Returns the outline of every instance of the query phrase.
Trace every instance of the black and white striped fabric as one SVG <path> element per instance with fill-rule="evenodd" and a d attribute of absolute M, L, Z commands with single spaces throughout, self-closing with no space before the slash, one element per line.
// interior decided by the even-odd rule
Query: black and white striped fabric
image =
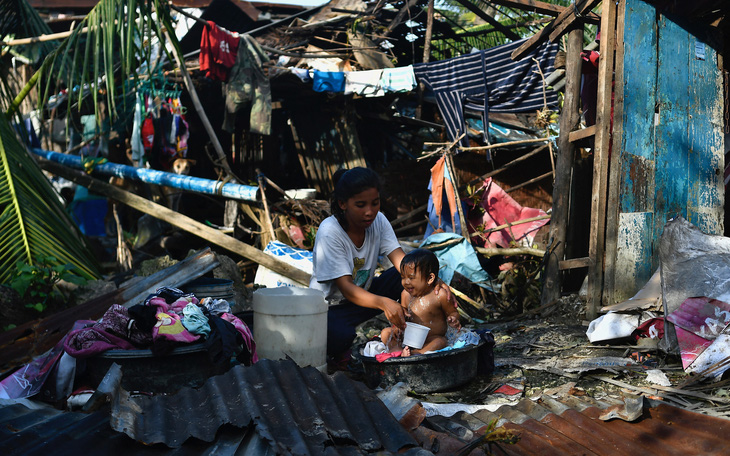
<path fill-rule="evenodd" d="M 509 55 L 526 40 L 521 40 L 450 59 L 428 63 L 414 64 L 413 70 L 420 82 L 424 82 L 433 91 L 450 138 L 454 140 L 465 131 L 464 109 L 482 113 L 486 135 L 488 123 L 488 112 L 516 113 L 537 111 L 545 106 L 552 107 L 557 106 L 558 97 L 556 92 L 548 88 L 543 92 L 543 80 L 537 68 L 538 62 L 545 77 L 554 70 L 553 64 L 558 50 L 558 44 L 546 42 L 519 61 L 512 61 Z M 460 143 L 468 146 L 468 140 L 465 136 Z"/>

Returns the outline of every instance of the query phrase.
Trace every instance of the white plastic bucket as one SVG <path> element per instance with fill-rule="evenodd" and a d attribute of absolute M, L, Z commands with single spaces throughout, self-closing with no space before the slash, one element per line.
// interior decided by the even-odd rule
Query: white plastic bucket
<path fill-rule="evenodd" d="M 258 289 L 253 295 L 253 330 L 258 356 L 262 358 L 275 359 L 283 359 L 289 356 L 301 367 L 308 366 L 321 367 L 326 365 L 327 319 L 328 306 L 321 291 L 307 288 L 288 287 Z"/>
<path fill-rule="evenodd" d="M 417 349 L 421 349 L 423 345 L 430 330 L 427 326 L 425 326 L 411 322 L 406 322 L 406 328 L 404 332 L 403 345 L 411 347 Z"/>

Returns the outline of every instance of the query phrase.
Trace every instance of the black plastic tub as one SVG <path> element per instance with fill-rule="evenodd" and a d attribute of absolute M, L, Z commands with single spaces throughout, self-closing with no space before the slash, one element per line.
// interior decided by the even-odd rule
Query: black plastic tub
<path fill-rule="evenodd" d="M 482 340 L 478 345 L 471 345 L 461 348 L 437 353 L 390 358 L 381 363 L 373 357 L 368 357 L 361 354 L 363 346 L 358 346 L 351 356 L 363 364 L 365 373 L 365 382 L 371 389 L 380 386 L 387 387 L 403 381 L 414 391 L 418 393 L 427 393 L 452 390 L 473 380 L 477 374 L 479 348 L 486 343 Z"/>
<path fill-rule="evenodd" d="M 122 370 L 122 377 L 121 386 L 128 391 L 142 391 L 156 393 L 172 393 L 183 387 L 191 387 L 196 388 L 203 385 L 209 377 L 223 373 L 228 366 L 216 367 L 210 360 L 206 348 L 202 342 L 176 347 L 170 352 L 162 356 L 154 356 L 150 349 L 120 350 L 110 350 L 86 359 L 86 374 L 91 382 L 95 385 L 102 380 L 104 376 L 113 363 L 119 364 Z"/>

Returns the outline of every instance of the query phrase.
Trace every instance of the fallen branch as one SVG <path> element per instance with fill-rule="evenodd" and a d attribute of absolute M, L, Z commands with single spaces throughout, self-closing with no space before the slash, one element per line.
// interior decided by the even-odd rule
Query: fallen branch
<path fill-rule="evenodd" d="M 527 247 L 513 248 L 491 248 L 475 247 L 475 250 L 479 253 L 487 257 L 498 256 L 530 255 L 544 257 L 546 251 Z"/>

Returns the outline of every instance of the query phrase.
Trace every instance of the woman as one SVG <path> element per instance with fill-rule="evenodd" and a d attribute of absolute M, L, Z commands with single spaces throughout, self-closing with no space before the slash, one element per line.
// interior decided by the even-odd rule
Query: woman
<path fill-rule="evenodd" d="M 377 173 L 366 168 L 358 167 L 350 170 L 338 170 L 334 177 L 335 187 L 331 202 L 332 215 L 321 223 L 316 236 L 313 252 L 313 272 L 309 288 L 322 290 L 330 305 L 328 316 L 328 355 L 337 358 L 344 354 L 350 347 L 355 336 L 355 326 L 383 312 L 393 326 L 405 329 L 405 313 L 397 301 L 403 289 L 400 274 L 400 262 L 405 255 L 388 220 L 380 211 L 380 182 Z M 375 278 L 374 273 L 380 255 L 386 255 L 394 266 Z"/>

